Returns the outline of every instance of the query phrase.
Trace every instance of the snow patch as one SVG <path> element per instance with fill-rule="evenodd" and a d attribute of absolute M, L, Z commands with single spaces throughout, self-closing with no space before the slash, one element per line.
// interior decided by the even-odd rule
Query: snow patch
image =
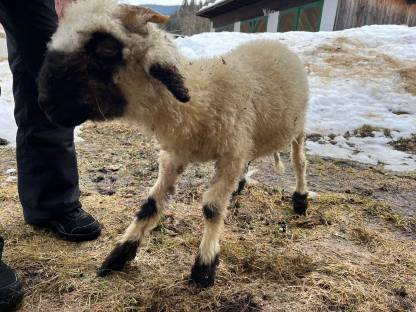
<path fill-rule="evenodd" d="M 5 183 L 13 183 L 17 181 L 17 177 L 15 176 L 9 176 L 5 179 Z"/>
<path fill-rule="evenodd" d="M 11 145 L 14 145 L 17 128 L 14 119 L 13 115 L 14 111 L 14 101 L 12 91 L 12 77 L 7 60 L 0 62 L 0 84 L 1 88 L 0 105 L 0 138 L 5 139 L 10 142 Z"/>
<path fill-rule="evenodd" d="M 230 51 L 243 43 L 258 39 L 279 40 L 298 53 L 304 62 L 309 75 L 311 97 L 306 126 L 307 132 L 321 135 L 324 139 L 315 142 L 309 140 L 306 145 L 309 153 L 345 159 L 383 166 L 388 170 L 405 171 L 416 170 L 416 155 L 409 153 L 395 150 L 388 143 L 393 140 L 409 137 L 416 132 L 416 95 L 405 91 L 416 82 L 411 80 L 406 82 L 400 71 L 407 68 L 416 70 L 416 28 L 394 25 L 375 25 L 343 31 L 310 33 L 304 32 L 271 33 L 251 34 L 226 32 L 216 33 L 205 33 L 175 40 L 182 52 L 191 59 L 214 57 Z M 0 83 L 2 87 L 2 95 L 0 99 L 0 137 L 8 140 L 14 146 L 16 129 L 13 114 L 12 77 L 6 60 L 0 63 Z M 367 124 L 379 129 L 370 137 L 357 137 L 353 135 L 354 130 Z M 391 137 L 383 135 L 383 129 L 388 129 Z M 401 115 L 396 112 L 406 112 Z"/>
<path fill-rule="evenodd" d="M 306 127 L 307 132 L 326 136 L 330 135 L 335 138 L 316 142 L 308 141 L 306 145 L 309 153 L 383 166 L 386 170 L 403 171 L 416 170 L 416 155 L 400 151 L 394 150 L 388 143 L 401 137 L 406 138 L 416 131 L 416 96 L 406 91 L 406 85 L 399 72 L 403 68 L 416 68 L 416 28 L 394 25 L 375 25 L 343 31 L 310 33 L 306 32 L 269 33 L 251 34 L 227 32 L 215 33 L 205 33 L 177 39 L 177 43 L 184 54 L 192 59 L 213 57 L 226 53 L 244 43 L 252 40 L 261 39 L 277 40 L 286 44 L 302 58 L 308 71 L 311 95 Z M 382 132 L 374 133 L 374 137 L 359 138 L 353 136 L 345 138 L 345 134 L 367 124 L 377 128 L 390 130 L 392 137 L 386 137 Z M 407 114 L 396 114 L 402 110 Z"/>
<path fill-rule="evenodd" d="M 8 169 L 6 170 L 6 174 L 11 175 L 12 174 L 16 174 L 17 173 L 17 169 L 13 168 Z"/>
<path fill-rule="evenodd" d="M 10 71 L 9 65 L 7 60 L 0 62 L 0 84 L 1 88 L 0 105 L 0 138 L 5 139 L 11 143 L 6 147 L 14 147 L 16 144 L 15 140 L 16 136 L 17 128 L 14 118 L 14 102 L 12 84 L 13 80 L 12 75 Z M 79 136 L 81 130 L 80 126 L 75 129 L 75 142 L 81 142 L 82 140 Z"/>

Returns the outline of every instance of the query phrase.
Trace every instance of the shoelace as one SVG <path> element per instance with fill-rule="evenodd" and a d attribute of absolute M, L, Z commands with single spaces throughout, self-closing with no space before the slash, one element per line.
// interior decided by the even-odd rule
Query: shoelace
<path fill-rule="evenodd" d="M 63 216 L 62 220 L 63 219 L 75 219 L 83 216 L 83 213 L 81 209 L 77 209 L 77 210 L 72 211 Z"/>

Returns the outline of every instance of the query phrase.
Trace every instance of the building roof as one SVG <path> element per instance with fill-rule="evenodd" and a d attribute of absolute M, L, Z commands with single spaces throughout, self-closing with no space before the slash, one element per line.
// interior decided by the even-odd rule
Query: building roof
<path fill-rule="evenodd" d="M 210 18 L 223 14 L 230 11 L 238 9 L 244 6 L 252 4 L 263 1 L 264 0 L 217 0 L 211 3 L 206 6 L 202 7 L 200 11 L 196 13 L 198 16 Z M 412 8 L 414 11 L 415 7 L 416 0 L 388 0 L 385 2 L 389 3 L 408 6 L 409 5 L 413 5 Z"/>
<path fill-rule="evenodd" d="M 227 12 L 233 10 L 240 8 L 247 5 L 262 1 L 262 0 L 218 0 L 204 7 L 198 12 L 197 11 L 197 15 L 203 17 L 207 17 L 207 18 L 219 15 Z"/>

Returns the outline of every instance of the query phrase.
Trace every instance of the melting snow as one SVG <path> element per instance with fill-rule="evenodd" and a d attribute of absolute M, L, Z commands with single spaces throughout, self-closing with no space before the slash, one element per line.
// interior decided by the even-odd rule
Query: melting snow
<path fill-rule="evenodd" d="M 317 33 L 299 32 L 250 34 L 226 32 L 218 33 L 205 33 L 189 37 L 176 39 L 182 52 L 190 58 L 214 57 L 227 52 L 245 42 L 261 38 L 282 41 L 301 56 L 309 73 L 311 97 L 306 126 L 308 134 L 319 134 L 323 137 L 316 141 L 307 140 L 308 153 L 352 160 L 375 165 L 380 164 L 387 170 L 405 171 L 416 170 L 416 155 L 395 150 L 387 143 L 400 138 L 407 138 L 416 133 L 416 94 L 409 91 L 412 86 L 415 91 L 416 57 L 416 29 L 404 26 L 388 25 L 379 26 L 375 25 L 335 32 L 321 32 Z M 354 130 L 364 125 L 370 125 L 376 128 L 371 137 L 354 137 Z M 384 135 L 384 129 L 390 129 L 391 137 Z"/>
<path fill-rule="evenodd" d="M 311 97 L 307 120 L 307 133 L 322 135 L 316 140 L 307 140 L 308 153 L 347 159 L 366 163 L 384 165 L 385 169 L 401 171 L 416 170 L 416 155 L 395 150 L 387 143 L 393 140 L 409 137 L 416 132 L 416 96 L 415 92 L 416 56 L 416 29 L 403 26 L 387 25 L 379 26 L 375 25 L 335 32 L 321 32 L 317 33 L 299 32 L 251 34 L 225 32 L 221 33 L 206 33 L 177 39 L 177 43 L 184 54 L 191 58 L 213 57 L 225 53 L 247 41 L 263 38 L 282 41 L 301 56 L 309 73 Z M 0 64 L 0 83 L 2 87 L 2 95 L 0 99 L 0 137 L 14 142 L 16 128 L 13 118 L 12 78 L 6 60 Z M 354 135 L 354 130 L 364 125 L 370 125 L 376 128 L 371 137 L 358 137 Z M 386 136 L 384 129 L 390 129 L 390 135 Z"/>
<path fill-rule="evenodd" d="M 12 77 L 7 60 L 0 62 L 0 84 L 1 88 L 0 105 L 0 138 L 5 139 L 10 142 L 10 146 L 15 146 L 15 139 L 16 135 L 17 127 L 14 120 L 14 101 L 12 87 Z M 75 130 L 75 137 L 76 143 L 83 140 L 78 136 L 80 132 L 80 128 L 78 126 Z"/>

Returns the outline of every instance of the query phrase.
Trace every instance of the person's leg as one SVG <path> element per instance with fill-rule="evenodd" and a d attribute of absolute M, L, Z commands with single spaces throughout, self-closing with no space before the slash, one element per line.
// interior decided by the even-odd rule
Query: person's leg
<path fill-rule="evenodd" d="M 2 261 L 2 256 L 4 244 L 3 238 L 0 235 L 0 311 L 10 311 L 16 307 L 22 299 L 23 295 L 22 288 L 21 284 L 17 278 L 16 274 Z"/>
<path fill-rule="evenodd" d="M 77 165 L 73 137 L 73 129 L 58 128 L 51 124 L 37 106 L 37 89 L 34 79 L 25 70 L 21 55 L 11 46 L 11 40 L 8 40 L 10 66 L 13 72 L 13 90 L 15 101 L 15 117 L 18 128 L 16 140 L 16 155 L 18 170 L 18 190 L 24 213 L 25 220 L 29 223 L 39 223 L 80 207 Z"/>
<path fill-rule="evenodd" d="M 52 124 L 40 109 L 37 101 L 38 95 L 36 81 L 37 74 L 42 63 L 48 41 L 56 29 L 57 21 L 53 0 L 38 0 L 28 1 L 16 0 L 5 3 L 0 2 L 0 20 L 6 31 L 10 67 L 13 74 L 13 90 L 15 101 L 15 117 L 18 128 L 16 143 L 16 153 L 18 172 L 18 188 L 26 222 L 32 224 L 48 225 L 52 219 L 54 229 L 64 227 L 69 234 L 82 234 L 78 230 L 74 232 L 74 227 L 83 227 L 82 231 L 93 232 L 95 237 L 99 235 L 99 224 L 90 216 L 80 211 L 78 175 L 77 164 L 74 142 L 74 128 L 60 128 Z M 75 215 L 70 215 L 70 220 L 66 220 L 66 215 L 75 211 Z M 59 223 L 70 223 L 57 225 L 55 221 Z M 83 239 L 77 236 L 76 240 Z"/>
<path fill-rule="evenodd" d="M 80 207 L 77 166 L 73 136 L 73 129 L 58 128 L 49 122 L 39 107 L 37 101 L 38 96 L 35 77 L 40 67 L 46 47 L 47 41 L 56 29 L 56 15 L 53 10 L 53 1 L 34 1 L 18 7 L 18 1 L 6 7 L 7 15 L 2 21 L 6 31 L 10 65 L 13 75 L 13 90 L 15 101 L 15 117 L 18 127 L 16 151 L 18 170 L 18 185 L 20 199 L 23 207 L 25 219 L 28 223 L 38 223 Z M 38 6 L 39 12 L 34 12 L 34 5 Z M 35 18 L 30 14 L 41 15 L 41 18 Z"/>

